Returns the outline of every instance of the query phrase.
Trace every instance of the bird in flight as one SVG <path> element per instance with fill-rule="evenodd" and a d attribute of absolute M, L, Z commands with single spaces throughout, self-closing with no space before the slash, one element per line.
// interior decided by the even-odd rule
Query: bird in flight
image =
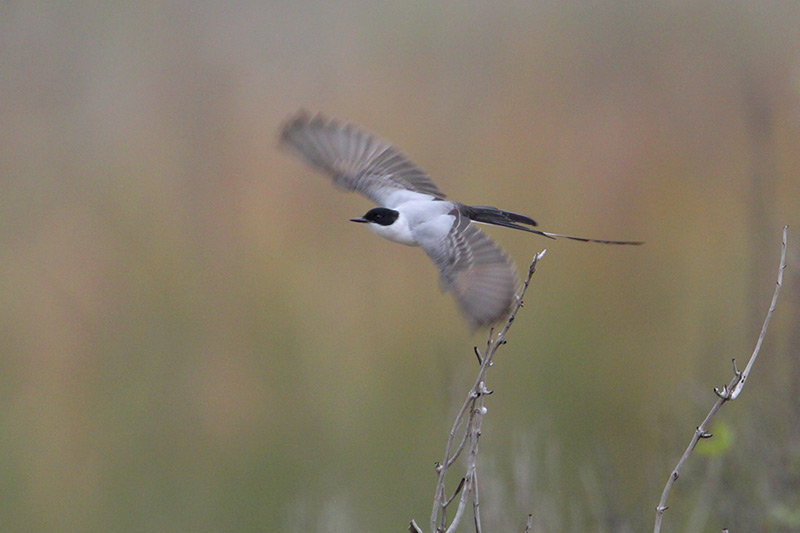
<path fill-rule="evenodd" d="M 514 302 L 518 281 L 515 265 L 501 248 L 474 223 L 481 223 L 522 230 L 550 238 L 560 237 L 579 241 L 621 245 L 639 245 L 643 242 L 599 240 L 552 233 L 534 229 L 538 224 L 528 216 L 487 206 L 471 206 L 447 199 L 426 173 L 398 149 L 387 142 L 350 124 L 318 114 L 311 115 L 301 110 L 285 122 L 280 133 L 280 143 L 294 151 L 313 168 L 332 178 L 334 185 L 348 191 L 357 191 L 379 205 L 351 221 L 364 224 L 379 236 L 405 245 L 421 247 L 438 268 L 443 289 L 452 292 L 462 312 L 473 328 L 491 325 L 505 318 Z"/>

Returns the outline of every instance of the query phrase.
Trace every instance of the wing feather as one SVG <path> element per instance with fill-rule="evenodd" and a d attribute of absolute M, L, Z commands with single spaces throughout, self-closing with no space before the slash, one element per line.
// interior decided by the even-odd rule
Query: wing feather
<path fill-rule="evenodd" d="M 429 195 L 438 199 L 444 199 L 445 195 L 440 191 L 427 174 L 398 149 L 389 143 L 350 124 L 342 123 L 335 119 L 329 119 L 320 114 L 310 115 L 304 111 L 300 111 L 286 122 L 281 131 L 280 140 L 282 144 L 293 149 L 314 168 L 332 177 L 334 184 L 344 189 L 361 193 L 384 207 L 392 193 L 405 190 Z"/>
<path fill-rule="evenodd" d="M 499 321 L 506 317 L 514 301 L 518 280 L 516 269 L 514 264 L 499 246 L 465 216 L 455 210 L 451 213 L 457 217 L 449 234 L 438 243 L 422 244 L 423 248 L 439 269 L 443 289 L 452 292 L 462 312 L 474 327 L 488 326 Z"/>

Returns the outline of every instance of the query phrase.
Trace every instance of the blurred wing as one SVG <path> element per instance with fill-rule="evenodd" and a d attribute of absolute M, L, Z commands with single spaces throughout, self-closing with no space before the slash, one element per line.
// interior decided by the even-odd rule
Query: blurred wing
<path fill-rule="evenodd" d="M 446 238 L 436 243 L 420 243 L 423 248 L 439 269 L 444 290 L 452 292 L 462 312 L 474 327 L 486 326 L 498 322 L 506 317 L 514 301 L 518 280 L 515 265 L 497 244 L 466 217 L 454 210 L 452 214 L 458 218 Z"/>
<path fill-rule="evenodd" d="M 446 197 L 430 179 L 428 175 L 401 152 L 390 144 L 349 124 L 326 118 L 320 114 L 309 116 L 305 111 L 301 111 L 286 122 L 281 131 L 280 140 L 282 144 L 291 147 L 307 162 L 316 169 L 332 177 L 334 184 L 344 189 L 361 193 L 380 205 L 392 208 L 408 196 L 395 194 L 405 190 L 441 199 Z"/>

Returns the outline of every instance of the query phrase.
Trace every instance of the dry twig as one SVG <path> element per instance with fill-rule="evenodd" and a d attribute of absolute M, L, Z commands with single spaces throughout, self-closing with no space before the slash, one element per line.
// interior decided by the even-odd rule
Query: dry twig
<path fill-rule="evenodd" d="M 527 518 L 526 527 L 524 531 L 524 533 L 530 533 L 532 530 L 533 519 L 533 515 L 529 514 Z"/>
<path fill-rule="evenodd" d="M 735 359 L 733 361 L 733 369 L 734 375 L 730 383 L 714 390 L 718 398 L 703 422 L 697 427 L 689 444 L 676 466 L 671 473 L 663 490 L 661 498 L 656 509 L 657 513 L 655 522 L 654 533 L 660 533 L 663 515 L 667 508 L 666 503 L 670 492 L 673 485 L 678 478 L 683 467 L 700 439 L 711 438 L 712 434 L 707 432 L 708 423 L 725 402 L 736 399 L 741 392 L 751 370 L 753 364 L 757 358 L 767 331 L 771 317 L 774 312 L 782 284 L 784 271 L 786 267 L 786 253 L 788 226 L 784 226 L 782 236 L 782 245 L 781 258 L 777 282 L 773 297 L 753 353 L 743 371 L 738 370 Z"/>
<path fill-rule="evenodd" d="M 435 466 L 438 478 L 430 524 L 433 532 L 454 532 L 460 523 L 467 507 L 472 502 L 475 529 L 477 533 L 481 533 L 480 504 L 478 488 L 477 465 L 478 444 L 483 418 L 487 411 L 483 404 L 483 398 L 492 393 L 487 388 L 485 383 L 487 371 L 493 364 L 493 358 L 499 347 L 506 343 L 506 335 L 514 321 L 517 313 L 523 305 L 523 298 L 529 286 L 537 264 L 545 254 L 545 249 L 534 257 L 525 280 L 505 326 L 495 336 L 494 329 L 490 329 L 486 346 L 482 354 L 476 346 L 475 353 L 480 364 L 479 374 L 460 410 L 450 432 L 443 461 Z M 448 499 L 446 492 L 445 482 L 447 471 L 466 449 L 466 472 L 453 495 Z M 454 517 L 448 526 L 447 509 L 460 493 L 459 504 Z M 421 529 L 412 521 L 409 530 L 413 533 L 421 533 Z M 459 429 L 465 426 L 464 433 L 456 446 L 456 441 Z"/>

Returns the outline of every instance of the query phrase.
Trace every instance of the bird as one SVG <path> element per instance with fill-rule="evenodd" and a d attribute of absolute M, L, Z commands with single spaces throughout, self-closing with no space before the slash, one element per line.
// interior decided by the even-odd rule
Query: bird
<path fill-rule="evenodd" d="M 279 145 L 295 153 L 313 169 L 332 178 L 333 184 L 346 191 L 357 191 L 378 205 L 350 221 L 365 225 L 376 234 L 388 240 L 410 246 L 419 246 L 438 268 L 442 290 L 452 293 L 462 313 L 473 329 L 492 325 L 507 317 L 515 301 L 518 282 L 518 275 L 514 262 L 488 235 L 478 228 L 479 223 L 521 230 L 553 239 L 558 238 L 617 245 L 641 245 L 641 241 L 621 241 L 593 239 L 540 231 L 534 218 L 489 206 L 475 206 L 449 200 L 425 172 L 399 149 L 388 142 L 350 123 L 300 110 L 286 120 L 280 129 Z"/>

